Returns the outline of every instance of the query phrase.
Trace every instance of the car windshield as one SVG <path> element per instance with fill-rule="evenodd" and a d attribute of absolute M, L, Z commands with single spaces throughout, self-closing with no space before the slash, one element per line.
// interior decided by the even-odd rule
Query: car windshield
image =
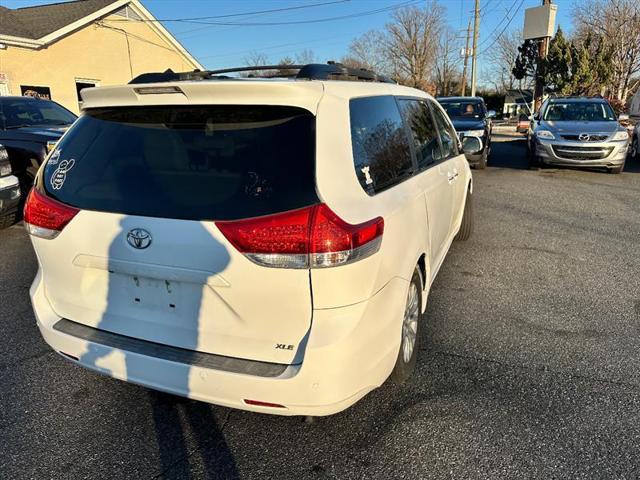
<path fill-rule="evenodd" d="M 616 121 L 616 116 L 612 109 L 607 103 L 601 102 L 563 102 L 561 103 L 553 103 L 548 106 L 545 112 L 543 119 L 547 121 Z"/>
<path fill-rule="evenodd" d="M 78 118 L 72 113 L 54 102 L 43 100 L 22 99 L 18 98 L 14 100 L 0 101 L 0 126 L 7 129 L 35 126 L 70 125 Z"/>
<path fill-rule="evenodd" d="M 465 118 L 481 118 L 483 114 L 482 104 L 480 102 L 460 101 L 441 101 L 440 103 L 447 113 L 452 118 L 456 117 Z"/>

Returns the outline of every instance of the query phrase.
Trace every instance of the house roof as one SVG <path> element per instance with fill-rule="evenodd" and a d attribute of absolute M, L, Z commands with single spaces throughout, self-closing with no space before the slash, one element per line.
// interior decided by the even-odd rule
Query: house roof
<path fill-rule="evenodd" d="M 175 38 L 171 33 L 164 28 L 142 4 L 139 0 L 76 0 L 24 8 L 10 9 L 0 6 L 0 42 L 7 44 L 21 47 L 39 49 L 93 22 L 98 21 L 124 8 L 131 9 L 139 20 L 148 21 L 147 25 L 172 46 L 195 68 L 200 69 L 204 68 Z"/>
<path fill-rule="evenodd" d="M 37 40 L 89 15 L 115 2 L 117 0 L 77 0 L 73 1 L 14 9 L 10 9 L 0 6 L 0 34 Z"/>

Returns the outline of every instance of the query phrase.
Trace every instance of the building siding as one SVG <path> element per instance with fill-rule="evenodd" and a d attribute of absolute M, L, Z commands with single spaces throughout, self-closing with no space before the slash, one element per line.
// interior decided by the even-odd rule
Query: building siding
<path fill-rule="evenodd" d="M 52 99 L 74 112 L 79 113 L 75 79 L 94 80 L 101 86 L 127 83 L 131 78 L 143 73 L 153 71 L 163 71 L 170 68 L 176 71 L 187 71 L 196 68 L 185 56 L 161 37 L 147 23 L 131 21 L 121 21 L 123 17 L 112 15 L 72 33 L 43 48 L 37 50 L 9 45 L 6 50 L 0 50 L 0 73 L 4 74 L 5 81 L 10 95 L 21 95 L 21 85 L 49 87 Z M 129 49 L 127 45 L 127 35 L 129 40 Z"/>

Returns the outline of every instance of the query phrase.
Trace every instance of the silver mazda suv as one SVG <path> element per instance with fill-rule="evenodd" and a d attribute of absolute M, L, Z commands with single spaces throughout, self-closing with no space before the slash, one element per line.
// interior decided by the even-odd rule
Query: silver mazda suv
<path fill-rule="evenodd" d="M 605 168 L 612 173 L 622 173 L 629 145 L 629 135 L 626 129 L 619 123 L 619 119 L 608 102 L 601 98 L 565 97 L 547 99 L 532 119 L 528 139 L 528 149 L 530 166 L 552 165 L 578 167 Z"/>

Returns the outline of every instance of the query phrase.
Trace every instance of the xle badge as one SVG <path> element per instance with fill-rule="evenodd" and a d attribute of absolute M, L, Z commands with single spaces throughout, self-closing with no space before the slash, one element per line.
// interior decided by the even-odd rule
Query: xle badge
<path fill-rule="evenodd" d="M 276 349 L 291 350 L 295 349 L 294 348 L 294 345 L 280 344 L 276 344 Z"/>

